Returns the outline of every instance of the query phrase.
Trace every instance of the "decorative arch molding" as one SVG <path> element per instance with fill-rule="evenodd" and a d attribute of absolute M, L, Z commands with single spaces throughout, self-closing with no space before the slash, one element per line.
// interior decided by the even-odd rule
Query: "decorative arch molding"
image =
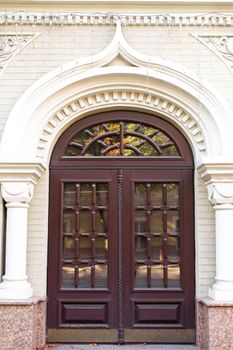
<path fill-rule="evenodd" d="M 133 108 L 148 110 L 154 113 L 165 116 L 179 126 L 189 138 L 192 143 L 193 141 L 200 152 L 204 152 L 206 148 L 201 126 L 199 121 L 198 121 L 180 105 L 166 98 L 152 92 L 145 92 L 141 90 L 135 90 L 131 89 L 115 89 L 100 91 L 77 98 L 60 109 L 48 120 L 41 133 L 37 149 L 37 156 L 44 158 L 44 156 L 52 135 L 60 134 L 60 130 L 64 130 L 64 126 L 77 119 L 87 112 L 95 111 L 102 108 Z"/>
<path fill-rule="evenodd" d="M 169 61 L 140 54 L 129 46 L 123 35 L 120 22 L 118 22 L 114 37 L 109 46 L 98 54 L 69 63 L 60 67 L 49 73 L 31 86 L 20 98 L 13 109 L 7 121 L 3 134 L 0 150 L 0 162 L 11 162 L 30 163 L 43 162 L 47 165 L 55 143 L 63 131 L 75 121 L 97 111 L 111 108 L 118 109 L 126 108 L 130 109 L 134 108 L 160 115 L 173 123 L 186 135 L 193 149 L 196 162 L 201 162 L 202 156 L 229 155 L 233 146 L 233 126 L 230 108 L 223 97 L 185 68 Z"/>

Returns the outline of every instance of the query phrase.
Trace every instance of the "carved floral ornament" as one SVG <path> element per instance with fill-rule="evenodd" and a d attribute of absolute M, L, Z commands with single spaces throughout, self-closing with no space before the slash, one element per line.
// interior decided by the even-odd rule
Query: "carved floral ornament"
<path fill-rule="evenodd" d="M 39 33 L 17 33 L 17 29 L 16 28 L 16 33 L 9 32 L 1 33 L 0 31 L 0 73 L 2 73 L 3 69 L 15 55 L 19 52 L 27 45 L 33 40 L 39 36 Z"/>
<path fill-rule="evenodd" d="M 196 35 L 192 34 L 193 38 L 194 37 L 203 44 L 207 47 L 219 57 L 229 69 L 233 75 L 233 35 Z"/>

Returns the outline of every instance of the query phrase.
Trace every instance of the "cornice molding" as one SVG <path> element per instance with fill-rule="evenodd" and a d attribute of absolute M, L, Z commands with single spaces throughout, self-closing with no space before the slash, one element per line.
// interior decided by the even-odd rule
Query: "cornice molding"
<path fill-rule="evenodd" d="M 42 163 L 36 162 L 24 163 L 20 162 L 16 163 L 5 163 L 1 162 L 0 165 L 0 182 L 6 182 L 10 183 L 11 182 L 29 182 L 35 184 L 36 184 L 41 177 L 46 168 Z"/>
<path fill-rule="evenodd" d="M 114 25 L 120 20 L 123 25 L 132 26 L 138 25 L 161 26 L 212 26 L 216 27 L 233 26 L 233 12 L 212 12 L 204 13 L 198 12 L 188 13 L 176 12 L 172 13 L 162 12 L 152 13 L 110 12 L 84 12 L 71 11 L 67 12 L 55 11 L 18 11 L 15 10 L 11 11 L 0 11 L 0 24 L 17 25 L 15 24 L 38 25 Z"/>

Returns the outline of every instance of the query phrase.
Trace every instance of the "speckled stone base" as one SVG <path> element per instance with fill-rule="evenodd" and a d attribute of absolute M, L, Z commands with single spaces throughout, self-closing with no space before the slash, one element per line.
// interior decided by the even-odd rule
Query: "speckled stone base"
<path fill-rule="evenodd" d="M 214 301 L 208 298 L 198 300 L 197 305 L 197 344 L 200 350 L 228 350 L 233 349 L 233 303 L 219 302 Z"/>
<path fill-rule="evenodd" d="M 46 330 L 45 325 L 46 303 L 45 299 L 33 297 L 26 301 L 18 300 L 19 301 L 13 300 L 0 300 L 0 350 L 30 350 L 43 349 L 46 341 Z"/>

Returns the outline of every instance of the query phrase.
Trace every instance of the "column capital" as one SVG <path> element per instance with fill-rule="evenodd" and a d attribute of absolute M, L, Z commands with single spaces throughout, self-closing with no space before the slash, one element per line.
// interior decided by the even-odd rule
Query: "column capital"
<path fill-rule="evenodd" d="M 233 163 L 227 162 L 217 163 L 211 162 L 207 162 L 198 166 L 197 170 L 198 170 L 201 176 L 204 180 L 208 191 L 208 197 L 210 201 L 215 207 L 224 205 L 225 209 L 231 209 L 231 205 L 233 205 Z"/>
<path fill-rule="evenodd" d="M 31 201 L 33 194 L 34 186 L 37 182 L 45 170 L 45 166 L 40 163 L 27 162 L 29 163 L 0 163 L 0 178 L 2 195 L 5 201 L 10 204 L 18 203 L 22 203 L 27 204 Z"/>
<path fill-rule="evenodd" d="M 216 182 L 218 183 L 211 183 L 207 184 L 208 198 L 216 210 L 218 206 L 224 206 L 224 209 L 232 209 L 233 211 L 233 183 L 220 183 Z"/>
<path fill-rule="evenodd" d="M 10 204 L 19 203 L 24 203 L 28 204 L 31 200 L 33 195 L 34 185 L 33 183 L 28 181 L 29 182 L 21 182 L 17 181 L 19 182 L 2 182 L 1 185 L 1 189 L 2 195 L 5 201 Z"/>

